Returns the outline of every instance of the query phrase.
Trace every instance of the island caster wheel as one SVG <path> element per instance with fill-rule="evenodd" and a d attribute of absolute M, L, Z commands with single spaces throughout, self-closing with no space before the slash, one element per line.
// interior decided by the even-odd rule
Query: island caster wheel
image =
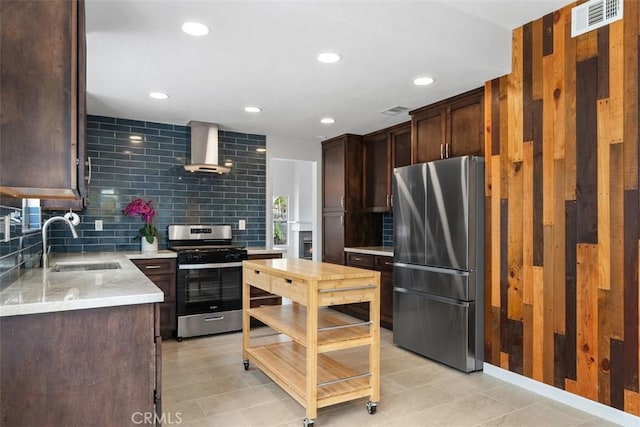
<path fill-rule="evenodd" d="M 313 427 L 314 425 L 315 419 L 313 419 L 305 418 L 303 421 L 303 427 Z"/>
<path fill-rule="evenodd" d="M 372 415 L 376 413 L 377 405 L 377 403 L 369 401 L 370 402 L 367 402 L 366 406 L 368 413 Z"/>
<path fill-rule="evenodd" d="M 244 370 L 248 370 L 249 368 L 249 360 L 243 360 Z"/>
<path fill-rule="evenodd" d="M 182 342 L 183 340 L 183 338 L 182 337 L 178 337 L 176 338 L 177 342 Z"/>

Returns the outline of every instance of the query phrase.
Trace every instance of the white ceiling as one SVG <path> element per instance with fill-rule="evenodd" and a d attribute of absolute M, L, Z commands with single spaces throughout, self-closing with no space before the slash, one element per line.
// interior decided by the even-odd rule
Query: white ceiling
<path fill-rule="evenodd" d="M 568 4 L 568 0 L 436 0 L 336 1 L 326 0 L 254 1 L 232 0 L 86 0 L 88 113 L 92 114 L 178 124 L 194 120 L 218 123 L 222 129 L 275 136 L 302 142 L 316 142 L 323 137 L 332 137 L 346 132 L 364 134 L 409 120 L 406 112 L 394 117 L 381 114 L 381 110 L 397 105 L 413 109 L 483 85 L 485 81 L 509 73 L 511 64 L 511 30 Z M 208 36 L 196 38 L 184 34 L 180 28 L 184 21 L 200 21 L 212 29 Z M 317 63 L 316 54 L 328 50 L 340 53 L 344 60 L 335 64 Z M 432 86 L 418 87 L 411 84 L 414 78 L 423 75 L 436 78 Z M 170 94 L 170 99 L 159 101 L 148 98 L 149 91 L 162 91 Z M 255 104 L 263 109 L 259 114 L 245 113 L 243 107 Z M 327 115 L 336 119 L 333 125 L 321 125 L 319 119 Z"/>

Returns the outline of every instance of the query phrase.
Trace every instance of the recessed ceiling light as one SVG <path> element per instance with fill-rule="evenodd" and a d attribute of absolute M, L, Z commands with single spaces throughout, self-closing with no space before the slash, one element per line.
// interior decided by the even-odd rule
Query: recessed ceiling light
<path fill-rule="evenodd" d="M 196 36 L 204 36 L 210 33 L 209 28 L 205 25 L 200 23 L 194 22 L 186 22 L 181 27 L 184 32 L 189 35 Z"/>
<path fill-rule="evenodd" d="M 318 61 L 324 63 L 333 63 L 337 62 L 341 60 L 341 56 L 339 54 L 332 52 L 323 52 L 325 53 L 320 53 L 317 58 Z"/>
<path fill-rule="evenodd" d="M 325 117 L 320 120 L 322 124 L 331 124 L 335 123 L 335 119 L 329 117 Z"/>
<path fill-rule="evenodd" d="M 418 78 L 417 78 L 413 81 L 414 85 L 423 86 L 432 84 L 434 81 L 434 79 L 430 77 L 420 77 Z"/>
<path fill-rule="evenodd" d="M 256 148 L 256 152 L 262 153 L 266 152 L 266 148 L 260 147 L 258 148 Z"/>
<path fill-rule="evenodd" d="M 248 106 L 244 108 L 245 113 L 246 112 L 253 113 L 257 113 L 261 111 L 261 108 L 254 106 Z"/>
<path fill-rule="evenodd" d="M 151 98 L 161 100 L 167 99 L 169 97 L 168 94 L 161 92 L 150 92 L 149 95 Z"/>

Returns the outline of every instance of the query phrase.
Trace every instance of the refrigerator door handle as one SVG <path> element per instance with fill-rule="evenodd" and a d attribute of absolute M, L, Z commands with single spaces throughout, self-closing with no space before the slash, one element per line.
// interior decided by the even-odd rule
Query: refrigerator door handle
<path fill-rule="evenodd" d="M 404 288 L 394 287 L 394 292 L 404 293 L 410 295 L 417 295 L 428 299 L 462 307 L 468 307 L 470 304 L 470 302 L 443 297 L 436 295 L 412 290 Z"/>
<path fill-rule="evenodd" d="M 429 266 L 418 265 L 399 262 L 394 262 L 394 267 L 398 267 L 412 269 L 441 273 L 460 276 L 469 276 L 471 272 L 476 270 L 458 270 L 449 268 L 445 268 Z"/>

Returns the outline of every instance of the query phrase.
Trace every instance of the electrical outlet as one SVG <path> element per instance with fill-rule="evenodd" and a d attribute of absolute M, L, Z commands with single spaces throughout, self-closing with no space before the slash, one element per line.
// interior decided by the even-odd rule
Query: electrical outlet
<path fill-rule="evenodd" d="M 94 226 L 95 231 L 103 231 L 103 221 L 101 220 L 95 220 L 95 228 Z"/>
<path fill-rule="evenodd" d="M 246 220 L 242 219 L 240 220 L 239 221 L 239 230 L 245 230 L 246 228 Z"/>

